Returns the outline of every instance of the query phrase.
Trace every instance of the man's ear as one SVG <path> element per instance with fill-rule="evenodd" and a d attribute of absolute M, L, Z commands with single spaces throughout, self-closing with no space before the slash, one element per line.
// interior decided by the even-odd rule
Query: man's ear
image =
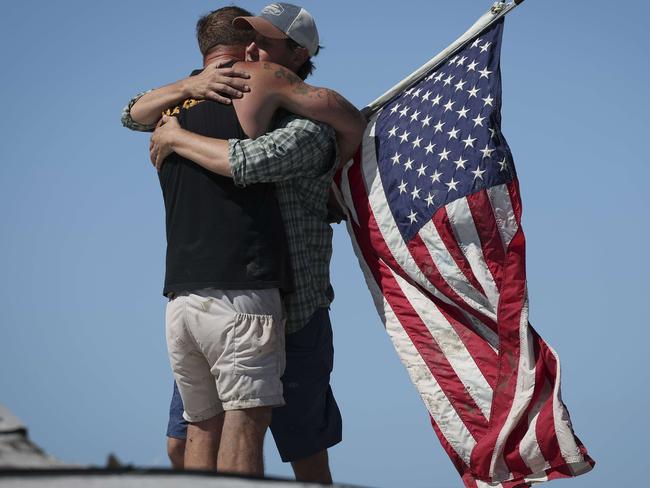
<path fill-rule="evenodd" d="M 309 53 L 307 49 L 303 47 L 298 47 L 293 50 L 293 59 L 297 67 L 301 66 L 310 58 Z"/>

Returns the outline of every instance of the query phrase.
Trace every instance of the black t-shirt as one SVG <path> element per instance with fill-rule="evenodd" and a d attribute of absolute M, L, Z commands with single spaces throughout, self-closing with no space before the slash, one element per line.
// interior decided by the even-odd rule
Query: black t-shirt
<path fill-rule="evenodd" d="M 215 174 L 173 152 L 164 162 L 159 175 L 166 211 L 167 249 L 164 294 L 211 287 L 225 289 L 250 289 L 279 288 L 284 291 L 291 290 L 290 265 L 282 219 L 273 184 L 256 184 L 241 188 L 235 186 L 232 179 Z M 188 100 L 170 111 L 178 117 L 181 127 L 194 133 L 220 139 L 248 139 L 238 120 L 234 107 L 207 100 L 203 101 Z"/>

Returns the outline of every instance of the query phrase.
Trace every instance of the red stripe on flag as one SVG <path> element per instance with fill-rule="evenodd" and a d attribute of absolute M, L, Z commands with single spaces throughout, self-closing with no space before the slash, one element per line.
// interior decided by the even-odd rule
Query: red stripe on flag
<path fill-rule="evenodd" d="M 515 396 L 520 352 L 519 334 L 522 309 L 526 292 L 525 265 L 525 239 L 521 227 L 519 227 L 509 246 L 504 267 L 504 276 L 508 278 L 502 281 L 498 313 L 499 321 L 499 372 L 496 386 L 493 397 L 489 433 L 479 443 L 473 451 L 471 464 L 475 472 L 486 478 L 489 476 L 492 454 L 495 448 L 497 439 L 510 411 Z"/>
<path fill-rule="evenodd" d="M 441 442 L 443 447 L 449 456 L 461 477 L 466 488 L 478 488 L 477 482 L 470 468 L 456 453 L 451 446 L 445 439 L 433 418 L 430 418 L 434 430 L 438 436 Z M 521 480 L 501 482 L 502 487 L 507 488 L 528 488 L 532 485 Z"/>
<path fill-rule="evenodd" d="M 536 428 L 536 433 L 540 449 L 545 459 L 560 472 L 564 473 L 561 467 L 566 463 L 562 455 L 555 428 L 553 405 L 554 394 L 552 393 L 545 403 L 540 412 Z M 553 389 L 557 381 L 556 361 L 554 356 L 548 347 L 534 331 L 531 326 L 536 342 L 540 345 L 540 358 L 543 364 L 545 377 Z"/>
<path fill-rule="evenodd" d="M 344 169 L 345 164 L 349 161 L 340 161 L 339 166 L 334 175 L 333 181 L 340 190 L 342 181 L 342 176 Z M 354 162 L 354 164 L 361 164 L 361 144 L 357 149 L 352 159 Z"/>
<path fill-rule="evenodd" d="M 443 277 L 419 234 L 416 234 L 407 246 L 415 263 L 432 285 L 452 301 L 456 306 L 470 313 L 494 331 L 497 331 L 496 324 L 486 316 L 479 312 L 464 301 L 451 287 Z M 465 317 L 459 312 L 455 311 L 456 320 L 471 328 L 471 325 Z M 455 307 L 441 301 L 443 307 L 450 310 Z M 425 290 L 423 290 L 431 299 L 435 298 Z M 394 259 L 391 252 L 390 254 L 391 259 Z M 394 265 L 399 266 L 396 261 Z M 379 238 L 383 239 L 379 233 Z"/>
<path fill-rule="evenodd" d="M 505 257 L 504 244 L 501 238 L 491 204 L 486 190 L 482 190 L 466 197 L 467 199 L 474 223 L 476 229 L 480 240 L 484 258 L 499 291 L 501 287 L 503 267 L 505 262 Z"/>
<path fill-rule="evenodd" d="M 418 259 L 413 259 L 424 275 L 428 278 L 430 283 L 458 307 L 471 315 L 495 332 L 498 330 L 496 322 L 468 304 L 452 289 L 440 275 L 439 271 L 433 262 L 429 253 L 420 237 L 416 234 L 418 244 L 416 249 L 411 249 L 411 244 L 407 246 L 412 255 L 416 252 Z M 361 171 L 361 162 L 356 162 L 348 169 L 348 178 L 351 193 L 355 195 L 354 200 L 355 210 L 360 223 L 368 222 L 359 216 L 371 213 L 367 207 L 368 197 Z M 366 230 L 369 234 L 372 246 L 376 246 L 373 250 L 393 269 L 398 270 L 402 269 L 385 242 L 382 234 L 373 216 L 372 218 L 373 226 L 367 225 Z M 441 310 L 451 313 L 453 307 L 435 296 L 416 282 L 404 272 L 398 273 L 412 285 L 416 287 Z M 472 324 L 458 312 L 453 311 L 455 319 L 471 329 Z M 422 267 L 422 262 L 427 262 L 430 272 Z"/>
<path fill-rule="evenodd" d="M 454 235 L 451 223 L 447 212 L 446 207 L 441 207 L 433 216 L 432 220 L 445 246 L 461 271 L 471 284 L 476 289 L 485 295 L 485 291 L 473 272 L 470 265 L 460 247 Z"/>
<path fill-rule="evenodd" d="M 497 332 L 496 324 L 487 317 L 471 307 L 449 287 L 432 259 L 422 240 L 418 234 L 408 245 L 414 260 L 432 285 L 444 293 L 449 298 L 453 300 L 456 306 L 440 301 L 436 301 L 436 305 L 453 327 L 463 342 L 491 387 L 494 388 L 496 384 L 497 368 L 497 354 L 484 339 L 477 333 L 467 317 L 461 312 L 459 308 L 471 314 L 493 331 Z M 436 215 L 444 214 L 442 222 L 446 221 L 450 226 L 446 211 L 443 207 Z M 458 252 L 462 255 L 463 262 L 469 267 L 464 255 L 458 247 L 456 241 L 452 239 Z M 480 286 L 470 269 L 469 271 L 479 287 Z M 444 233 L 451 232 L 451 227 L 447 227 Z"/>
<path fill-rule="evenodd" d="M 532 474 L 532 471 L 525 462 L 520 453 L 520 443 L 530 426 L 529 418 L 545 387 L 546 381 L 543 364 L 540 364 L 539 346 L 537 342 L 533 342 L 533 354 L 536 359 L 535 364 L 535 384 L 533 393 L 529 404 L 517 425 L 510 435 L 504 446 L 504 459 L 508 468 L 513 475 L 523 477 Z"/>
<path fill-rule="evenodd" d="M 463 342 L 490 386 L 494 388 L 496 384 L 497 368 L 497 355 L 487 342 L 474 331 L 469 320 L 457 308 L 441 301 L 437 307 L 446 319 L 452 326 Z M 416 235 L 408 244 L 408 248 L 419 267 L 432 284 L 449 298 L 459 305 L 465 303 L 452 288 L 445 281 L 436 265 L 431 258 L 429 251 L 419 235 Z"/>
<path fill-rule="evenodd" d="M 555 468 L 551 468 L 546 470 L 546 474 L 548 478 L 548 480 L 563 479 L 565 478 L 572 477 L 572 474 L 562 471 L 560 471 Z"/>
<path fill-rule="evenodd" d="M 458 309 L 448 306 L 444 308 L 438 307 L 448 321 L 452 326 L 463 343 L 492 390 L 496 387 L 498 372 L 498 353 L 494 351 L 484 339 L 468 324 L 465 316 Z"/>
<path fill-rule="evenodd" d="M 475 317 L 492 330 L 497 331 L 497 324 L 491 319 L 465 302 L 447 283 L 441 276 L 438 269 L 433 262 L 429 253 L 420 237 L 416 235 L 407 246 L 412 256 L 416 253 L 417 257 L 414 261 L 433 286 L 454 303 L 458 307 Z M 378 245 L 374 249 L 380 256 L 392 269 L 401 270 L 401 267 L 388 247 L 376 222 L 372 216 L 373 226 L 367 228 L 373 246 Z M 416 287 L 440 308 L 449 309 L 449 305 L 441 300 L 417 283 L 405 273 L 400 273 L 409 283 Z M 363 198 L 355 197 L 355 208 L 359 217 L 359 211 L 368 213 L 368 209 L 360 208 L 359 202 L 367 202 L 364 186 L 364 193 Z M 347 177 L 352 180 L 352 167 Z M 469 324 L 465 318 L 459 319 L 461 322 Z M 424 270 L 421 263 L 428 263 Z M 360 216 L 360 222 L 365 222 Z M 417 244 L 410 245 L 415 240 Z"/>
<path fill-rule="evenodd" d="M 554 395 L 551 396 L 542 409 L 538 422 L 538 427 L 536 432 L 541 451 L 551 466 L 546 470 L 547 476 L 551 479 L 576 476 L 574 471 L 570 465 L 574 462 L 567 462 L 561 452 L 560 441 L 555 430 L 555 422 L 553 406 L 553 401 Z M 545 366 L 545 372 L 550 383 L 553 385 L 559 380 L 557 370 L 557 362 L 555 356 L 548 346 L 534 330 L 531 325 L 531 330 L 540 346 L 540 355 L 543 359 Z M 571 430 L 570 432 L 585 463 L 592 467 L 596 464 L 588 455 L 585 447 Z M 581 472 L 587 471 L 584 467 L 580 467 Z"/>
<path fill-rule="evenodd" d="M 466 488 L 478 488 L 478 485 L 469 468 L 468 467 L 466 471 L 462 473 L 461 472 L 461 477 L 464 484 Z"/>
<path fill-rule="evenodd" d="M 460 475 L 469 474 L 470 470 L 468 466 L 462 459 L 447 440 L 443 434 L 439 427 L 433 418 L 429 414 L 430 421 L 434 431 L 438 438 L 443 448 L 450 458 L 450 459 Z"/>
<path fill-rule="evenodd" d="M 490 319 L 466 303 L 443 279 L 420 238 L 416 236 L 419 245 L 412 245 L 413 241 L 407 246 L 420 270 L 429 278 L 430 283 L 448 298 L 454 301 L 453 305 L 443 301 L 426 290 L 405 273 L 400 271 L 400 276 L 426 296 L 451 323 L 460 335 L 468 341 L 476 338 L 482 345 L 482 350 L 475 350 L 478 360 L 484 362 L 495 361 L 494 352 L 489 346 L 473 329 L 471 322 L 459 309 L 463 310 L 471 314 L 489 328 L 496 331 L 496 324 Z M 367 226 L 367 232 L 372 245 L 383 261 L 392 269 L 402 271 L 401 267 L 386 244 L 373 216 L 369 216 L 372 224 Z M 491 384 L 495 382 L 496 367 L 494 371 L 486 371 L 486 377 Z M 357 215 L 370 213 L 369 209 L 363 210 L 355 205 Z M 426 272 L 419 263 L 427 259 L 429 268 Z M 355 230 L 355 236 L 359 231 Z"/>
<path fill-rule="evenodd" d="M 360 223 L 368 223 L 364 228 L 352 223 L 357 243 L 365 261 L 375 280 L 409 338 L 468 430 L 476 440 L 487 430 L 487 421 L 474 401 L 468 393 L 443 353 L 393 277 L 390 269 L 401 271 L 396 262 L 385 262 L 380 256 L 392 256 L 385 242 L 377 238 L 378 232 L 371 231 L 378 228 L 368 203 L 365 207 L 360 201 L 368 201 L 358 167 L 352 167 L 348 174 L 351 186 L 355 186 L 357 197 L 355 206 Z"/>
<path fill-rule="evenodd" d="M 469 319 L 454 306 L 440 300 L 432 295 L 403 273 L 400 266 L 387 246 L 370 210 L 362 208 L 361 204 L 354 204 L 360 222 L 366 222 L 366 219 L 372 219 L 373 225 L 367 226 L 374 251 L 379 253 L 386 263 L 408 282 L 419 289 L 428 299 L 432 300 L 444 317 L 450 322 L 465 345 L 488 383 L 493 389 L 496 384 L 497 368 L 497 357 L 493 349 L 474 331 Z M 416 235 L 407 245 L 414 261 L 433 286 L 455 303 L 459 307 L 471 314 L 496 332 L 496 324 L 466 303 L 445 281 L 420 236 Z M 365 187 L 364 185 L 362 197 L 354 200 L 360 202 L 365 201 Z M 348 175 L 352 186 L 353 177 L 352 167 Z M 364 183 L 355 181 L 355 185 Z M 360 167 L 355 164 L 355 170 Z"/>

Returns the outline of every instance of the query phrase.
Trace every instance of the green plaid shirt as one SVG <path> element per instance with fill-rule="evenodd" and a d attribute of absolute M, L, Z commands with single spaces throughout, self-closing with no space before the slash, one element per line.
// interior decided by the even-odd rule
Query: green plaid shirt
<path fill-rule="evenodd" d="M 286 333 L 296 332 L 306 325 L 312 314 L 320 307 L 327 307 L 333 299 L 333 291 L 330 284 L 329 267 L 332 251 L 332 228 L 327 222 L 327 204 L 330 186 L 337 166 L 338 156 L 334 130 L 327 126 L 289 114 L 281 120 L 274 131 L 254 140 L 229 139 L 229 157 L 235 185 L 242 186 L 262 182 L 274 182 L 287 236 L 294 279 L 294 292 L 286 296 L 284 301 L 287 312 Z"/>
<path fill-rule="evenodd" d="M 133 120 L 131 116 L 131 109 L 136 102 L 144 95 L 154 90 L 152 89 L 145 91 L 140 93 L 133 97 L 128 103 L 122 110 L 121 119 L 123 126 L 127 128 L 135 131 L 148 132 L 153 132 L 157 124 L 145 125 L 147 124 L 141 124 Z"/>
<path fill-rule="evenodd" d="M 294 281 L 294 292 L 284 298 L 287 314 L 286 333 L 296 332 L 306 325 L 311 316 L 318 308 L 329 306 L 334 296 L 329 277 L 329 267 L 332 251 L 332 228 L 326 221 L 328 196 L 338 157 L 334 131 L 328 126 L 292 115 L 288 115 L 281 119 L 273 132 L 253 140 L 229 140 L 229 156 L 235 185 L 243 186 L 259 182 L 274 182 L 287 236 Z M 130 109 L 146 91 L 133 97 L 123 110 L 121 120 L 125 127 L 139 131 L 152 131 L 156 126 L 139 124 L 131 118 Z"/>

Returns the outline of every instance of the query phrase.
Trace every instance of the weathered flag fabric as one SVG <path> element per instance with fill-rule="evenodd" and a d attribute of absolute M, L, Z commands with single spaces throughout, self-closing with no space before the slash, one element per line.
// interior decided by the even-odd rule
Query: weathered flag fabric
<path fill-rule="evenodd" d="M 557 356 L 529 324 L 525 260 L 525 240 L 521 225 L 521 199 L 512 155 L 501 131 L 500 47 L 503 24 L 501 19 L 408 89 L 392 98 L 372 117 L 358 155 L 337 175 L 337 186 L 347 207 L 349 231 L 364 274 L 389 336 L 429 412 L 435 432 L 468 487 L 519 487 L 555 478 L 575 476 L 589 471 L 594 464 L 574 432 L 560 393 L 560 365 Z"/>

